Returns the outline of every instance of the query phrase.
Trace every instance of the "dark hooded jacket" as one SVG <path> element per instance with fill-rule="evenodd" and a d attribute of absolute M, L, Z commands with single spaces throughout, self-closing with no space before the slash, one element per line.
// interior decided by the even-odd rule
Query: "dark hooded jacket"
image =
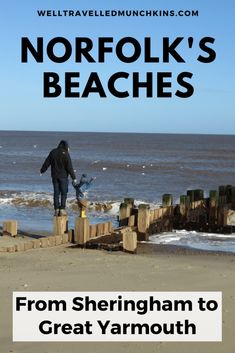
<path fill-rule="evenodd" d="M 68 150 L 68 143 L 63 140 L 59 143 L 58 147 L 52 150 L 44 162 L 40 171 L 42 173 L 46 172 L 46 171 L 51 165 L 51 174 L 52 178 L 67 178 L 69 174 L 70 175 L 72 179 L 76 179 L 76 175 L 75 175 L 70 156 Z"/>

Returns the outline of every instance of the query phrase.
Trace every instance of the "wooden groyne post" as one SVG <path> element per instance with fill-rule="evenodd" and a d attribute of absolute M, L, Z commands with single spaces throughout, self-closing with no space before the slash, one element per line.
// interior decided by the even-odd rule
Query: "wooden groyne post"
<path fill-rule="evenodd" d="M 212 224 L 217 224 L 218 214 L 218 208 L 219 194 L 217 190 L 210 190 L 209 197 L 209 223 Z"/>
<path fill-rule="evenodd" d="M 173 198 L 172 194 L 163 194 L 162 199 L 162 207 L 168 207 L 173 205 Z"/>
<path fill-rule="evenodd" d="M 180 215 L 182 220 L 185 221 L 186 221 L 188 212 L 190 208 L 190 197 L 187 195 L 181 195 L 180 198 Z"/>
<path fill-rule="evenodd" d="M 68 216 L 54 216 L 53 221 L 53 234 L 56 235 L 61 235 L 67 233 L 68 233 Z"/>
<path fill-rule="evenodd" d="M 17 222 L 16 220 L 8 220 L 3 222 L 3 235 L 9 235 L 14 237 L 17 236 L 18 227 Z"/>
<path fill-rule="evenodd" d="M 150 208 L 149 204 L 140 204 L 138 208 L 138 215 L 137 222 L 138 236 L 139 240 L 148 240 L 148 230 L 150 223 Z"/>
<path fill-rule="evenodd" d="M 77 217 L 75 221 L 74 239 L 74 243 L 76 244 L 83 245 L 89 240 L 90 232 L 90 224 L 88 218 L 81 217 Z"/>
<path fill-rule="evenodd" d="M 120 226 L 128 226 L 129 219 L 132 214 L 132 210 L 134 207 L 134 199 L 132 198 L 126 198 L 123 200 L 125 201 L 120 204 L 119 213 L 119 222 Z M 132 217 L 132 222 L 134 222 L 133 218 Z"/>
<path fill-rule="evenodd" d="M 130 253 L 136 253 L 137 251 L 137 233 L 133 231 L 130 231 L 123 233 L 123 250 Z"/>
<path fill-rule="evenodd" d="M 206 197 L 203 189 L 188 190 L 186 195 L 181 195 L 179 204 L 173 205 L 173 198 L 171 194 L 164 194 L 162 197 L 162 205 L 154 209 L 150 209 L 149 205 L 145 204 L 141 204 L 138 208 L 132 207 L 125 215 L 125 226 L 129 225 L 134 231 L 137 230 L 138 240 L 147 240 L 149 235 L 156 234 L 168 231 L 172 231 L 172 229 L 182 229 L 208 232 L 223 233 L 230 234 L 235 231 L 235 187 L 230 185 L 222 185 L 216 190 L 211 190 L 208 197 Z M 131 214 L 134 214 L 135 222 L 131 222 Z M 120 221 L 119 226 L 123 225 Z M 122 203 L 120 208 L 124 207 Z"/>

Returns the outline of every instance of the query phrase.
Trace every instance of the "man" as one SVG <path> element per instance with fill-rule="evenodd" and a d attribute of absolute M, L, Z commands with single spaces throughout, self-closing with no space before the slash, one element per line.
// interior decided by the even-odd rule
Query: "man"
<path fill-rule="evenodd" d="M 66 208 L 66 202 L 68 190 L 68 176 L 70 175 L 73 180 L 73 183 L 76 184 L 76 178 L 69 153 L 69 147 L 67 141 L 61 140 L 58 147 L 52 150 L 44 162 L 40 171 L 41 174 L 45 173 L 51 165 L 51 174 L 54 191 L 54 202 L 55 216 L 66 215 L 65 206 Z"/>

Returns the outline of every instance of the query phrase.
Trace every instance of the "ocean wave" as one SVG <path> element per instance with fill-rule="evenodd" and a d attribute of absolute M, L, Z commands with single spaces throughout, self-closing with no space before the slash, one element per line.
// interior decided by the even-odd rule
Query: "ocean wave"
<path fill-rule="evenodd" d="M 53 197 L 51 193 L 41 192 L 24 191 L 8 190 L 0 190 L 0 205 L 9 205 L 29 207 L 35 207 L 53 209 Z M 119 200 L 105 200 L 103 201 L 89 200 L 89 210 L 93 210 L 99 212 L 108 213 L 113 216 L 118 214 L 120 203 L 123 201 Z M 76 199 L 73 197 L 69 197 L 67 200 L 67 208 L 71 209 L 76 211 L 78 208 Z M 147 203 L 141 200 L 136 200 L 135 202 L 136 206 L 142 203 Z M 159 205 L 152 203 L 151 202 L 150 207 L 153 208 Z"/>
<path fill-rule="evenodd" d="M 174 245 L 190 247 L 191 248 L 195 248 L 203 250 L 222 251 L 231 252 L 235 252 L 235 233 L 229 235 L 208 233 L 200 233 L 195 231 L 191 231 L 181 230 L 182 231 L 175 230 L 177 231 L 163 233 L 150 236 L 149 242 L 155 244 L 170 244 Z"/>
<path fill-rule="evenodd" d="M 46 193 L 41 192 L 39 193 L 33 192 L 19 191 L 4 190 L 0 191 L 0 205 L 5 204 L 3 205 L 9 204 L 19 206 L 40 207 L 51 207 L 53 203 L 53 199 L 51 195 Z"/>

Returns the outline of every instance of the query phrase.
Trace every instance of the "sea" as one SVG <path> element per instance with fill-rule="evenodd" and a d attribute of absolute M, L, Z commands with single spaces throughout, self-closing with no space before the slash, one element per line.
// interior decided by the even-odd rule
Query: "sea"
<path fill-rule="evenodd" d="M 19 229 L 25 231 L 50 232 L 52 228 L 53 210 L 53 196 L 50 169 L 40 177 L 40 169 L 50 150 L 56 147 L 61 139 L 67 140 L 69 144 L 71 157 L 78 181 L 83 173 L 96 178 L 86 196 L 90 202 L 90 208 L 88 214 L 91 223 L 111 220 L 116 226 L 119 206 L 124 197 L 133 197 L 137 205 L 144 202 L 149 203 L 152 208 L 161 204 L 162 194 L 167 193 L 173 194 L 174 203 L 178 203 L 180 194 L 185 194 L 188 189 L 204 189 L 206 196 L 211 189 L 217 189 L 219 185 L 235 184 L 235 135 L 158 134 L 126 133 L 47 132 L 0 131 L 0 222 L 9 219 L 18 219 Z M 235 252 L 235 234 L 230 235 L 190 232 L 182 230 L 152 236 L 149 241 L 156 244 L 170 244 L 204 250 L 226 251 Z M 78 213 L 74 189 L 70 181 L 67 206 L 70 222 L 69 226 L 73 228 L 74 220 Z"/>

